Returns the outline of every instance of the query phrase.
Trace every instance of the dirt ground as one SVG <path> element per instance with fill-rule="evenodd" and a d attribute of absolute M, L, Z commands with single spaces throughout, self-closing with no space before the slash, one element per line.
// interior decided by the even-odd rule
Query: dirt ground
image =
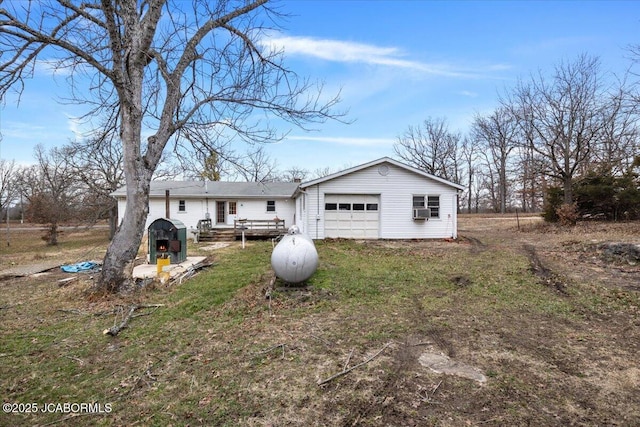
<path fill-rule="evenodd" d="M 184 319 L 167 320 L 165 329 L 130 345 L 126 334 L 101 349 L 94 339 L 76 338 L 92 343 L 85 356 L 69 358 L 97 368 L 104 365 L 114 372 L 103 381 L 117 384 L 102 399 L 114 401 L 118 410 L 99 420 L 101 425 L 215 425 L 277 426 L 635 426 L 640 424 L 640 260 L 633 257 L 640 242 L 640 223 L 581 223 L 569 230 L 542 223 L 538 217 L 462 216 L 459 221 L 459 241 L 363 241 L 357 250 L 376 255 L 379 248 L 427 260 L 442 259 L 443 263 L 463 264 L 452 275 L 442 272 L 449 287 L 411 291 L 366 305 L 341 300 L 324 287 L 279 291 L 266 309 L 265 292 L 273 276 L 266 273 L 195 325 Z M 0 307 L 8 323 L 16 324 L 23 315 L 26 329 L 55 322 L 44 318 L 46 313 L 74 318 L 68 307 L 93 313 L 87 322 L 106 322 L 96 315 L 125 299 L 96 303 L 79 299 L 80 280 L 67 286 L 49 285 L 45 289 L 61 303 L 36 317 L 21 308 L 38 303 L 38 294 L 23 295 L 23 300 Z M 511 292 L 490 284 L 494 279 L 508 282 L 533 273 L 525 282 L 533 282 L 549 291 L 543 299 L 538 292 L 502 295 L 498 292 Z M 31 380 L 16 378 L 4 382 L 4 395 L 18 399 Z M 20 287 L 37 286 L 38 276 L 0 283 L 6 293 L 16 295 Z M 501 271 L 505 276 L 497 279 L 473 268 L 485 264 L 488 272 Z M 96 418 L 71 419 L 79 425 L 94 425 Z M 131 355 L 117 359 L 120 349 L 142 355 L 140 360 Z M 322 259 L 323 268 L 331 269 L 336 260 Z M 516 255 L 525 267 L 508 265 Z M 66 425 L 69 417 L 47 422 Z M 75 349 L 72 339 L 62 349 Z M 49 283 L 64 275 L 47 276 Z M 1 366 L 9 355 L 2 351 Z"/>
<path fill-rule="evenodd" d="M 627 258 L 626 254 L 610 256 L 605 250 L 608 243 L 640 244 L 640 223 L 603 224 L 599 223 L 581 223 L 569 230 L 542 223 L 538 217 L 489 217 L 464 216 L 460 219 L 458 255 L 467 258 L 501 256 L 507 264 L 512 254 L 522 254 L 529 260 L 531 272 L 558 297 L 560 306 L 565 300 L 569 313 L 550 305 L 549 314 L 526 309 L 526 301 L 519 307 L 496 309 L 496 313 L 477 313 L 457 305 L 455 294 L 445 307 L 435 313 L 419 298 L 399 316 L 407 331 L 388 341 L 389 347 L 359 345 L 356 352 L 333 335 L 321 335 L 324 345 L 309 339 L 309 331 L 341 330 L 338 324 L 357 322 L 354 317 L 362 316 L 368 319 L 361 328 L 376 328 L 383 314 L 355 312 L 350 316 L 341 312 L 282 323 L 272 330 L 260 327 L 261 332 L 272 339 L 277 335 L 282 342 L 297 342 L 299 347 L 287 348 L 287 353 L 302 357 L 309 366 L 321 366 L 315 378 L 320 381 L 330 372 L 340 372 L 340 365 L 351 366 L 375 356 L 364 371 L 350 371 L 343 380 L 326 383 L 316 395 L 301 397 L 304 391 L 296 388 L 296 374 L 283 368 L 278 379 L 255 377 L 251 381 L 270 384 L 268 391 L 260 389 L 256 396 L 274 395 L 272 403 L 285 400 L 274 413 L 260 412 L 245 421 L 250 425 L 325 425 L 358 426 L 640 426 L 640 320 L 637 293 L 640 289 L 640 260 Z M 411 242 L 412 252 L 427 258 L 442 256 L 452 249 L 449 242 Z M 406 248 L 406 241 L 362 242 L 366 246 Z M 463 274 L 450 278 L 461 290 L 472 286 L 471 275 Z M 448 369 L 437 366 L 427 363 L 435 354 L 449 363 Z"/>

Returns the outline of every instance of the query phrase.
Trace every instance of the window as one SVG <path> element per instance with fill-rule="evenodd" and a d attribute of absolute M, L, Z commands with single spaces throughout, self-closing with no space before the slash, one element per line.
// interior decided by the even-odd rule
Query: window
<path fill-rule="evenodd" d="M 179 200 L 178 207 L 178 212 L 186 212 L 186 200 Z"/>
<path fill-rule="evenodd" d="M 276 212 L 276 202 L 273 200 L 269 200 L 267 201 L 266 210 L 268 212 Z"/>
<path fill-rule="evenodd" d="M 338 207 L 340 211 L 350 211 L 351 209 L 351 204 L 347 203 L 339 203 Z"/>
<path fill-rule="evenodd" d="M 352 205 L 352 209 L 355 211 L 364 211 L 365 209 L 365 204 L 363 203 L 355 203 Z"/>
<path fill-rule="evenodd" d="M 439 218 L 440 198 L 439 196 L 427 196 L 427 206 L 430 210 L 430 216 L 433 218 Z"/>
<path fill-rule="evenodd" d="M 440 196 L 422 195 L 414 195 L 412 199 L 412 203 L 413 209 L 429 209 L 429 218 L 439 218 L 440 200 Z"/>
<path fill-rule="evenodd" d="M 337 210 L 337 203 L 325 203 L 325 210 L 329 211 L 333 211 Z"/>
<path fill-rule="evenodd" d="M 376 203 L 368 203 L 370 204 L 366 204 L 366 210 L 369 211 L 378 211 L 378 204 Z"/>
<path fill-rule="evenodd" d="M 236 215 L 237 213 L 237 204 L 235 201 L 232 201 L 228 202 L 228 210 L 229 215 Z"/>

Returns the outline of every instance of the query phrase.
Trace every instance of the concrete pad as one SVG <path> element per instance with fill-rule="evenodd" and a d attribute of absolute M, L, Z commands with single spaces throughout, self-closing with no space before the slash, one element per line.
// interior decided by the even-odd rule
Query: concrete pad
<path fill-rule="evenodd" d="M 187 257 L 186 260 L 179 264 L 171 264 L 163 268 L 163 272 L 168 272 L 171 278 L 178 276 L 186 271 L 195 265 L 204 261 L 207 257 Z M 134 267 L 133 273 L 133 277 L 138 279 L 153 278 L 157 277 L 157 264 L 143 264 L 138 266 Z"/>
<path fill-rule="evenodd" d="M 0 277 L 22 277 L 32 275 L 58 267 L 60 267 L 63 263 L 58 260 L 53 260 L 49 261 L 45 261 L 37 263 L 24 265 L 19 265 L 11 267 L 0 272 Z"/>

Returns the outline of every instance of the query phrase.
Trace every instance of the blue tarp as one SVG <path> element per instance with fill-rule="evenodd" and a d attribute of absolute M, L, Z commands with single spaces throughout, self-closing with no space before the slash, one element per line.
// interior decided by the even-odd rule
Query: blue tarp
<path fill-rule="evenodd" d="M 68 273 L 72 273 L 83 272 L 93 270 L 97 268 L 98 264 L 94 262 L 86 261 L 87 262 L 82 262 L 74 264 L 61 266 L 61 270 Z"/>

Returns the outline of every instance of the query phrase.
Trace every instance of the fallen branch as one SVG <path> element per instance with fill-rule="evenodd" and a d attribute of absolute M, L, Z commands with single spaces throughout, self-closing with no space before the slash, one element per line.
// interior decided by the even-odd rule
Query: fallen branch
<path fill-rule="evenodd" d="M 266 354 L 272 351 L 273 350 L 280 348 L 282 349 L 282 359 L 286 358 L 285 357 L 285 343 L 281 343 L 273 346 L 260 352 L 259 354 Z"/>
<path fill-rule="evenodd" d="M 102 311 L 93 313 L 79 310 L 79 309 L 72 308 L 70 309 L 58 309 L 55 311 L 68 314 L 72 314 L 86 316 L 96 316 L 94 317 L 102 316 L 108 314 L 112 314 L 116 311 L 115 309 L 107 310 Z"/>
<path fill-rule="evenodd" d="M 428 341 L 424 342 L 421 342 L 413 344 L 412 346 L 416 347 L 419 346 L 433 345 L 435 343 Z"/>
<path fill-rule="evenodd" d="M 71 282 L 76 281 L 79 279 L 79 276 L 72 276 L 74 277 L 70 277 L 58 280 L 58 287 L 64 287 L 70 284 Z"/>
<path fill-rule="evenodd" d="M 84 366 L 85 364 L 85 362 L 81 359 L 77 357 L 67 355 L 66 357 L 71 360 L 73 360 L 79 363 L 80 366 Z"/>
<path fill-rule="evenodd" d="M 391 341 L 383 346 L 380 350 L 361 363 L 357 364 L 350 368 L 346 369 L 322 381 L 319 381 L 318 384 L 320 386 L 325 384 L 335 379 L 345 375 L 357 368 L 364 365 L 368 363 L 382 353 L 385 349 L 391 345 Z M 350 354 L 349 360 L 351 356 Z"/>
<path fill-rule="evenodd" d="M 431 392 L 430 394 L 428 390 L 424 392 L 424 398 L 423 396 L 419 394 L 423 403 L 436 403 L 432 400 L 436 392 L 442 383 L 442 379 L 439 383 L 432 388 Z"/>
<path fill-rule="evenodd" d="M 265 293 L 265 297 L 268 301 L 268 305 L 269 315 L 271 317 L 273 317 L 271 304 L 272 300 L 272 292 L 274 291 L 276 278 L 275 274 L 274 272 L 270 280 Z"/>
<path fill-rule="evenodd" d="M 355 348 L 352 348 L 351 351 L 348 356 L 343 368 L 343 371 L 347 369 L 349 365 L 351 358 L 354 352 Z"/>
<path fill-rule="evenodd" d="M 152 314 L 155 310 L 148 312 L 138 314 L 134 315 L 137 310 L 148 308 L 152 308 L 156 309 L 165 305 L 163 304 L 153 304 L 149 305 L 134 305 L 130 306 L 127 315 L 123 319 L 120 324 L 104 330 L 103 333 L 105 335 L 115 336 L 119 334 L 119 332 L 127 327 L 130 320 L 134 318 Z"/>

